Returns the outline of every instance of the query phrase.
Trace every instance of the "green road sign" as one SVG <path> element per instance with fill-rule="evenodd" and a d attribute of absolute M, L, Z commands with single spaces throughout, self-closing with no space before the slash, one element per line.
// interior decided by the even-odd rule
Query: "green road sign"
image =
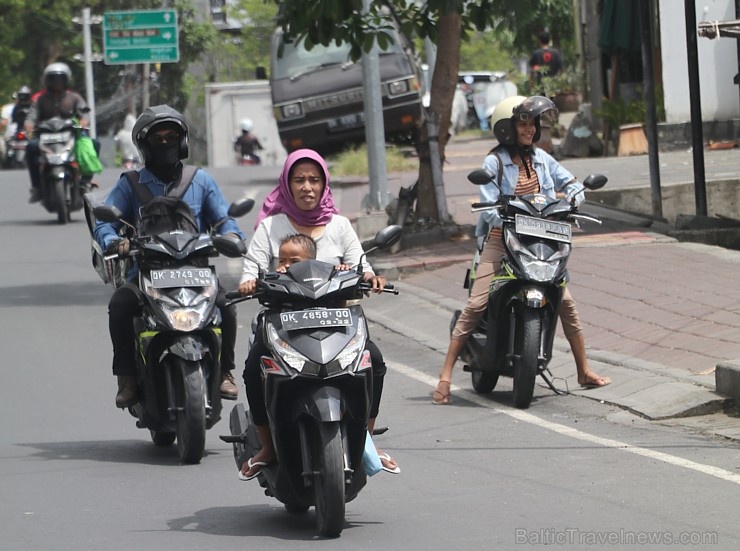
<path fill-rule="evenodd" d="M 179 62 L 179 47 L 177 17 L 176 11 L 172 9 L 159 10 L 106 12 L 103 17 L 104 53 L 105 64 L 119 64 L 152 63 Z"/>

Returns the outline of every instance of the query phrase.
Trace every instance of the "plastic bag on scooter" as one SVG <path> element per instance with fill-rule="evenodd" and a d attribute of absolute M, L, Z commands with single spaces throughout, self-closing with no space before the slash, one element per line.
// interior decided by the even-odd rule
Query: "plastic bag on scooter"
<path fill-rule="evenodd" d="M 382 470 L 382 464 L 371 436 L 368 430 L 366 435 L 365 444 L 363 455 L 363 466 L 366 476 L 370 477 Z"/>
<path fill-rule="evenodd" d="M 94 174 L 102 172 L 103 167 L 96 153 L 93 140 L 89 137 L 85 136 L 78 136 L 75 142 L 74 150 L 76 159 L 79 166 L 80 172 L 83 176 L 91 176 Z"/>

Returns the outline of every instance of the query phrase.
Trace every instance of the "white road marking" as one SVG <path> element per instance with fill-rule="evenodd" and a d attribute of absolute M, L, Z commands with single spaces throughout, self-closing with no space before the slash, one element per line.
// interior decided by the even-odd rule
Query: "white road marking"
<path fill-rule="evenodd" d="M 520 421 L 524 422 L 579 440 L 631 453 L 718 478 L 736 484 L 740 484 L 740 475 L 724 469 L 699 463 L 676 456 L 625 443 L 620 441 L 593 435 L 570 427 L 542 419 L 523 410 L 512 408 L 492 408 L 489 400 L 455 385 L 451 385 L 451 392 L 469 401 Z M 426 374 L 412 367 L 390 360 L 389 367 L 415 380 L 435 388 L 437 383 L 437 378 Z"/>

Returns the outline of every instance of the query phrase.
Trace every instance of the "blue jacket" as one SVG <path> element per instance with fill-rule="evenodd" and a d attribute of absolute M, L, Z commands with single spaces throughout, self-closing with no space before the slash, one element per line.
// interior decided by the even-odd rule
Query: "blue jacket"
<path fill-rule="evenodd" d="M 228 217 L 228 204 L 213 178 L 202 169 L 197 171 L 193 180 L 183 196 L 183 200 L 189 205 L 193 212 L 201 232 L 207 231 L 210 226 L 223 219 Z M 126 177 L 122 175 L 107 196 L 105 204 L 117 207 L 123 214 L 123 219 L 135 225 L 138 224 L 140 204 Z M 122 225 L 120 222 L 109 223 L 98 221 L 93 232 L 93 237 L 105 252 L 110 243 L 121 238 L 118 232 Z M 144 185 L 151 191 L 154 196 L 165 196 L 166 184 L 158 179 L 155 175 L 146 168 L 141 168 L 138 185 Z M 216 230 L 220 234 L 234 233 L 245 239 L 244 235 L 234 220 L 230 218 Z"/>
<path fill-rule="evenodd" d="M 568 171 L 551 156 L 543 150 L 535 147 L 532 157 L 532 164 L 537 175 L 540 187 L 540 193 L 554 199 L 557 192 L 574 193 L 584 189 L 582 184 Z M 519 176 L 519 168 L 512 160 L 506 148 L 499 148 L 484 159 L 483 168 L 494 174 L 494 179 L 498 179 L 499 169 L 497 155 L 503 164 L 501 190 L 506 195 L 513 195 Z M 481 212 L 476 229 L 476 237 L 486 236 L 492 228 L 501 226 L 502 222 L 497 211 L 488 210 Z M 497 202 L 500 193 L 499 187 L 493 182 L 480 186 L 480 202 Z"/>

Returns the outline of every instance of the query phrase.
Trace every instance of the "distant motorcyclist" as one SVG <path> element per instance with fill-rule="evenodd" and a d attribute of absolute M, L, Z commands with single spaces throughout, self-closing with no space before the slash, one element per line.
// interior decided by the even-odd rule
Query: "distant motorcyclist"
<path fill-rule="evenodd" d="M 145 165 L 139 172 L 137 186 L 145 186 L 153 196 L 166 196 L 167 190 L 179 183 L 183 170 L 182 159 L 188 158 L 188 125 L 181 114 L 167 105 L 148 107 L 137 120 L 131 133 Z M 113 349 L 113 373 L 118 379 L 118 391 L 115 402 L 117 407 L 124 408 L 136 404 L 138 393 L 136 375 L 134 317 L 140 312 L 143 302 L 141 291 L 136 283 L 136 267 L 127 276 L 128 283 L 115 291 L 109 303 L 109 328 Z M 198 170 L 182 199 L 189 205 L 202 232 L 218 224 L 218 234 L 234 234 L 245 239 L 235 220 L 228 217 L 228 206 L 216 182 L 204 170 Z M 225 292 L 220 288 L 217 300 L 222 315 L 221 396 L 226 399 L 236 399 L 238 393 L 233 376 L 237 321 L 235 306 L 226 307 Z M 106 199 L 106 204 L 115 206 L 121 211 L 124 220 L 136 224 L 139 220 L 141 205 L 126 176 L 122 175 Z M 131 249 L 129 240 L 120 236 L 121 223 L 98 222 L 94 230 L 94 238 L 107 254 L 126 254 Z"/>
<path fill-rule="evenodd" d="M 11 116 L 11 122 L 15 124 L 17 129 L 23 129 L 24 127 L 27 116 L 31 108 L 31 100 L 32 92 L 30 88 L 24 85 L 20 87 L 16 93 L 16 103 Z"/>
<path fill-rule="evenodd" d="M 43 75 L 45 89 L 37 95 L 31 106 L 25 121 L 25 129 L 30 134 L 34 132 L 40 123 L 54 117 L 59 117 L 67 119 L 76 117 L 83 128 L 87 128 L 89 121 L 87 115 L 89 108 L 84 99 L 77 93 L 68 89 L 72 74 L 69 66 L 64 63 L 58 62 L 48 65 L 45 69 Z M 40 150 L 38 136 L 29 141 L 26 155 L 31 183 L 30 197 L 29 202 L 34 203 L 41 200 L 41 179 L 39 165 Z M 98 141 L 94 140 L 96 151 L 99 155 L 100 145 Z M 89 180 L 83 181 L 83 185 L 89 184 Z"/>
<path fill-rule="evenodd" d="M 234 148 L 236 152 L 240 154 L 242 159 L 248 159 L 253 160 L 255 164 L 260 164 L 261 160 L 256 152 L 263 149 L 263 148 L 258 139 L 252 132 L 254 125 L 251 119 L 245 118 L 240 123 L 241 130 L 242 134 L 234 141 Z"/>

